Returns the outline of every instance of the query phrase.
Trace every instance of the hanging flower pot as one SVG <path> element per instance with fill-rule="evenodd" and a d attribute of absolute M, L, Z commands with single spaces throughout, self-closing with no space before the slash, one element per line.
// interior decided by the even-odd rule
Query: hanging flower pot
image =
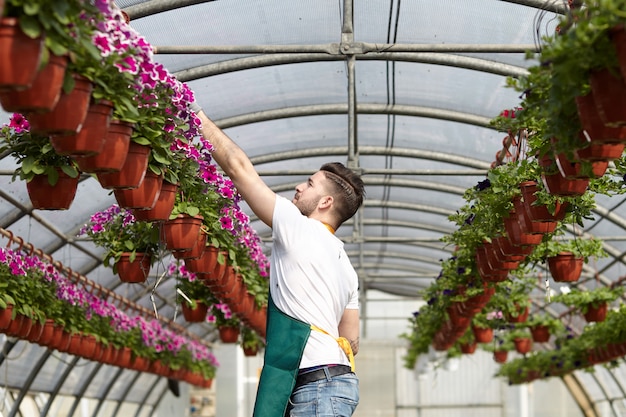
<path fill-rule="evenodd" d="M 622 76 L 622 78 L 626 80 L 626 31 L 623 24 L 620 24 L 610 29 L 609 34 L 617 55 L 618 57 L 620 69 Z"/>
<path fill-rule="evenodd" d="M 471 343 L 464 343 L 460 344 L 460 349 L 463 354 L 471 354 L 475 353 L 477 347 L 477 343 L 475 342 Z"/>
<path fill-rule="evenodd" d="M 150 171 L 146 173 L 143 181 L 137 188 L 131 189 L 118 189 L 114 190 L 114 194 L 119 206 L 128 209 L 145 210 L 153 208 L 158 198 L 163 180 L 162 175 L 158 175 Z"/>
<path fill-rule="evenodd" d="M 495 362 L 500 363 L 504 363 L 507 361 L 508 355 L 508 351 L 506 350 L 495 350 L 493 353 L 493 357 Z"/>
<path fill-rule="evenodd" d="M 219 326 L 218 328 L 220 340 L 224 343 L 236 343 L 238 339 L 240 331 L 239 327 L 229 326 Z"/>
<path fill-rule="evenodd" d="M 569 179 L 576 179 L 599 178 L 603 176 L 608 168 L 609 163 L 608 160 L 594 160 L 577 158 L 575 162 L 570 161 L 566 155 L 563 153 L 555 156 L 559 171 L 564 178 Z"/>
<path fill-rule="evenodd" d="M 598 107 L 595 102 L 593 94 L 590 93 L 584 96 L 580 96 L 576 97 L 576 104 L 579 117 L 585 135 L 591 143 L 617 143 L 626 141 L 626 130 L 622 127 L 612 127 L 605 125 L 598 112 Z"/>
<path fill-rule="evenodd" d="M 518 216 L 513 212 L 508 218 L 504 219 L 504 224 L 507 235 L 511 243 L 516 246 L 537 246 L 541 241 L 544 235 L 538 234 L 533 234 L 527 233 L 523 231 L 519 222 Z"/>
<path fill-rule="evenodd" d="M 208 308 L 206 304 L 199 300 L 195 300 L 195 306 L 191 306 L 186 302 L 181 303 L 182 310 L 184 318 L 188 322 L 204 322 L 206 319 Z"/>
<path fill-rule="evenodd" d="M 603 122 L 609 126 L 614 127 L 626 125 L 626 85 L 623 78 L 619 75 L 614 73 L 608 68 L 592 71 L 589 80 L 593 97 L 598 109 L 598 113 Z"/>
<path fill-rule="evenodd" d="M 514 341 L 515 348 L 517 352 L 521 354 L 525 354 L 529 352 L 532 348 L 532 339 L 529 337 L 526 337 L 522 338 L 514 338 L 513 343 Z"/>
<path fill-rule="evenodd" d="M 256 356 L 259 350 L 260 349 L 256 346 L 252 347 L 243 347 L 244 356 L 248 357 L 252 357 Z"/>
<path fill-rule="evenodd" d="M 106 189 L 128 189 L 137 188 L 143 180 L 148 167 L 150 147 L 146 145 L 141 145 L 131 140 L 125 161 L 119 172 L 98 172 L 96 175 L 102 187 Z"/>
<path fill-rule="evenodd" d="M 73 74 L 75 84 L 73 89 L 68 93 L 62 92 L 60 97 L 54 109 L 49 112 L 43 113 L 26 113 L 25 115 L 29 122 L 32 133 L 44 135 L 69 135 L 74 134 L 80 130 L 88 113 L 91 94 L 93 87 L 92 83 L 86 78 L 77 74 Z"/>
<path fill-rule="evenodd" d="M 541 175 L 543 183 L 546 189 L 550 194 L 560 196 L 576 196 L 583 195 L 586 191 L 589 184 L 589 179 L 575 179 L 573 180 L 564 178 L 560 173 L 552 174 L 548 174 L 542 173 Z"/>
<path fill-rule="evenodd" d="M 197 242 L 201 227 L 202 227 L 203 217 L 198 215 L 193 217 L 182 213 L 175 218 L 167 221 L 163 224 L 162 231 L 166 246 L 167 249 L 173 251 L 180 251 L 192 249 Z"/>
<path fill-rule="evenodd" d="M 516 308 L 515 312 L 511 312 L 507 313 L 506 317 L 508 322 L 511 323 L 522 323 L 526 321 L 528 317 L 529 313 L 529 309 L 527 305 L 523 307 L 516 304 Z"/>
<path fill-rule="evenodd" d="M 201 230 L 197 237 L 197 241 L 195 245 L 189 250 L 177 251 L 172 252 L 172 255 L 177 259 L 191 259 L 198 258 L 203 255 L 204 249 L 206 245 L 207 237 L 206 233 L 203 233 Z"/>
<path fill-rule="evenodd" d="M 550 335 L 550 331 L 548 326 L 542 325 L 536 325 L 531 327 L 530 326 L 530 330 L 533 341 L 537 343 L 544 343 L 549 341 Z"/>
<path fill-rule="evenodd" d="M 535 205 L 537 198 L 535 194 L 538 186 L 536 181 L 528 181 L 520 184 L 520 188 L 522 193 L 522 198 L 525 204 L 526 210 L 531 221 L 558 221 L 563 220 L 567 212 L 568 202 L 562 203 L 558 201 L 555 204 L 555 208 L 553 213 L 544 205 Z"/>
<path fill-rule="evenodd" d="M 122 282 L 129 283 L 141 283 L 145 282 L 150 271 L 151 265 L 151 256 L 143 253 L 136 253 L 134 261 L 131 261 L 131 252 L 126 252 L 121 255 L 119 260 L 116 264 L 116 270 Z"/>
<path fill-rule="evenodd" d="M 488 343 L 492 341 L 493 339 L 493 329 L 491 328 L 485 328 L 474 326 L 472 326 L 472 330 L 475 340 L 479 343 Z"/>
<path fill-rule="evenodd" d="M 547 260 L 550 272 L 553 278 L 557 282 L 573 282 L 577 281 L 581 275 L 584 261 L 583 257 L 578 257 L 570 252 L 562 252 L 557 255 L 552 257 L 548 257 Z"/>
<path fill-rule="evenodd" d="M 30 87 L 23 90 L 17 90 L 0 92 L 0 103 L 6 112 L 11 112 L 21 113 L 34 112 L 47 112 L 52 110 L 57 104 L 61 94 L 63 82 L 68 60 L 67 56 L 62 56 L 50 55 L 49 62 L 41 69 L 37 73 Z"/>
<path fill-rule="evenodd" d="M 42 326 L 42 331 L 37 343 L 43 346 L 49 346 L 54 339 L 55 333 L 55 322 L 51 319 L 47 319 Z"/>
<path fill-rule="evenodd" d="M 90 104 L 87 114 L 79 130 L 74 134 L 52 135 L 50 141 L 57 153 L 61 155 L 86 156 L 95 155 L 99 154 L 102 150 L 109 127 L 113 109 L 113 102 L 106 100 L 100 100 Z"/>
<path fill-rule="evenodd" d="M 588 305 L 586 313 L 584 313 L 585 320 L 588 322 L 601 322 L 605 320 L 607 314 L 608 308 L 608 303 L 602 302 L 595 306 L 592 304 Z"/>
<path fill-rule="evenodd" d="M 13 305 L 7 305 L 7 307 L 3 309 L 0 309 L 0 331 L 7 328 L 10 324 L 13 319 L 12 316 L 13 309 Z"/>
<path fill-rule="evenodd" d="M 139 210 L 137 209 L 133 210 L 133 214 L 137 220 L 141 221 L 158 222 L 163 222 L 168 220 L 173 209 L 175 202 L 178 185 L 163 180 L 159 195 L 152 209 L 146 210 Z"/>
<path fill-rule="evenodd" d="M 211 274 L 215 270 L 218 263 L 218 258 L 219 250 L 214 246 L 210 245 L 204 247 L 203 251 L 201 256 L 196 258 L 191 258 L 185 259 L 185 264 L 188 270 L 197 274 Z M 210 279 L 212 277 L 201 277 Z"/>
<path fill-rule="evenodd" d="M 43 39 L 39 38 L 33 39 L 24 34 L 20 28 L 18 19 L 13 17 L 4 17 L 0 19 L 0 91 L 5 91 L 25 89 L 31 86 L 34 80 L 39 67 L 42 53 Z"/>
<path fill-rule="evenodd" d="M 116 120 L 112 120 L 103 142 L 101 150 L 98 154 L 90 156 L 75 156 L 73 157 L 82 172 L 88 173 L 105 172 L 119 172 L 124 165 L 128 152 L 130 144 L 130 139 L 133 129 L 133 124 Z"/>
<path fill-rule="evenodd" d="M 43 210 L 65 210 L 69 208 L 74 200 L 78 185 L 79 177 L 73 178 L 63 172 L 60 168 L 58 171 L 59 175 L 55 185 L 51 185 L 47 174 L 37 175 L 30 181 L 26 183 L 27 189 L 33 208 Z"/>
<path fill-rule="evenodd" d="M 527 208 L 521 198 L 516 198 L 514 201 L 515 213 L 518 217 L 518 222 L 521 228 L 525 233 L 542 235 L 552 233 L 556 228 L 558 224 L 556 221 L 541 221 L 543 222 L 532 221 L 528 214 Z"/>

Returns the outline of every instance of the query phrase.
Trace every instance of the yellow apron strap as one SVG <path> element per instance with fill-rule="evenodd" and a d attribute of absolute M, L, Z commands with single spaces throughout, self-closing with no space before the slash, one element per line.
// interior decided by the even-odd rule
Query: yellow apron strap
<path fill-rule="evenodd" d="M 354 355 L 350 343 L 347 338 L 343 337 L 338 337 L 340 338 L 335 339 L 341 348 L 345 353 L 349 359 L 352 372 L 355 372 L 355 364 Z M 311 329 L 319 332 L 323 333 L 332 337 L 328 332 L 314 325 L 311 325 Z"/>

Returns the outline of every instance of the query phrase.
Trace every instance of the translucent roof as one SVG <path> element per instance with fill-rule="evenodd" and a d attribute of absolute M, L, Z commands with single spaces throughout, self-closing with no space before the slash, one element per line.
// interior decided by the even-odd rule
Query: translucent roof
<path fill-rule="evenodd" d="M 521 101 L 516 92 L 505 86 L 506 77 L 522 75 L 534 62 L 526 59 L 525 51 L 537 49 L 541 35 L 554 32 L 563 3 L 533 0 L 505 1 L 341 1 L 319 0 L 312 2 L 274 0 L 214 1 L 116 0 L 116 4 L 130 15 L 130 25 L 155 48 L 155 59 L 194 91 L 197 101 L 211 118 L 248 153 L 261 175 L 274 190 L 290 198 L 296 185 L 330 159 L 340 161 L 362 173 L 368 194 L 362 210 L 338 231 L 359 274 L 365 303 L 369 294 L 383 294 L 397 301 L 416 300 L 414 308 L 403 304 L 405 316 L 418 307 L 419 290 L 427 287 L 439 273 L 441 262 L 453 251 L 439 239 L 455 229 L 447 217 L 464 204 L 462 193 L 482 179 L 502 147 L 503 135 L 488 127 L 489 120 Z M 92 177 L 84 176 L 71 209 L 61 212 L 33 210 L 23 182 L 10 180 L 16 162 L 6 156 L 0 160 L 0 226 L 91 279 L 167 317 L 174 317 L 176 309 L 172 283 L 163 282 L 155 292 L 151 286 L 125 286 L 101 261 L 102 249 L 75 236 L 90 215 L 116 202 Z M 134 376 L 110 367 L 91 364 L 65 372 L 66 362 L 42 357 L 43 350 L 33 345 L 24 352 L 32 361 L 10 369 L 8 386 L 20 387 L 32 372 L 38 372 L 31 389 L 45 391 L 60 384 L 61 392 L 95 398 L 123 397 L 125 401 L 156 405 L 165 386 L 149 375 Z M 604 239 L 610 257 L 586 268 L 585 274 L 608 283 L 624 275 L 626 208 L 620 198 L 599 198 L 595 218 L 587 222 L 584 230 Z M 192 325 L 189 330 L 209 340 L 215 340 L 215 330 L 207 324 Z M 252 225 L 266 243 L 269 255 L 271 231 L 253 217 Z M 116 372 L 119 379 L 109 390 L 90 381 Z M 375 324 L 368 328 L 368 314 L 380 316 L 380 311 L 364 309 L 363 323 L 369 337 L 377 337 Z M 7 122 L 9 115 L 0 110 L 0 122 Z M 165 266 L 161 265 L 152 274 L 157 277 Z M 156 383 L 161 391 L 148 393 Z"/>

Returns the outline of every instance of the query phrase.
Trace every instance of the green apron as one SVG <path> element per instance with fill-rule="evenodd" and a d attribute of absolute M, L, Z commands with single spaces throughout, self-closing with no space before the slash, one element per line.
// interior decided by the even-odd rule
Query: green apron
<path fill-rule="evenodd" d="M 287 315 L 278 309 L 273 302 L 270 295 L 268 303 L 268 312 L 266 337 L 267 343 L 264 356 L 264 364 L 261 374 L 255 402 L 253 417 L 283 417 L 287 408 L 289 399 L 292 394 L 304 349 L 311 331 L 310 325 Z"/>

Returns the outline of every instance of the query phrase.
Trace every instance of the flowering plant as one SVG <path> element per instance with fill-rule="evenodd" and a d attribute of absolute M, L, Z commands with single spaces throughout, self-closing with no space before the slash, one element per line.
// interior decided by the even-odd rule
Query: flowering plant
<path fill-rule="evenodd" d="M 153 258 L 158 251 L 160 242 L 158 229 L 148 222 L 137 221 L 131 212 L 116 205 L 113 205 L 107 209 L 91 216 L 89 223 L 83 226 L 79 232 L 79 236 L 86 236 L 91 238 L 94 243 L 107 249 L 103 261 L 105 265 L 111 266 L 111 260 L 114 272 L 116 272 L 116 264 L 123 252 L 131 252 L 130 260 L 133 261 L 137 253 L 147 253 Z"/>
<path fill-rule="evenodd" d="M 211 323 L 215 323 L 216 327 L 239 327 L 240 321 L 232 312 L 229 307 L 226 303 L 215 303 L 209 307 L 209 313 L 207 317 L 207 321 Z"/>
<path fill-rule="evenodd" d="M 208 306 L 215 302 L 216 300 L 209 288 L 200 280 L 196 276 L 193 272 L 188 271 L 184 263 L 178 260 L 173 260 L 167 268 L 168 276 L 176 278 L 176 284 L 177 292 L 185 302 L 193 308 L 195 307 L 197 302 L 202 302 Z"/>
<path fill-rule="evenodd" d="M 87 291 L 84 286 L 79 285 L 62 274 L 51 264 L 36 257 L 6 248 L 0 248 L 0 308 L 5 308 L 9 305 L 14 305 L 14 314 L 19 313 L 43 322 L 47 318 L 62 326 L 67 331 L 93 335 L 103 344 L 112 344 L 117 347 L 130 347 L 134 355 L 159 360 L 174 369 L 188 369 L 202 374 L 205 379 L 214 377 L 218 363 L 208 347 L 198 340 L 192 339 L 179 334 L 156 319 L 147 319 L 140 315 L 132 316 L 121 310 L 114 304 Z"/>
<path fill-rule="evenodd" d="M 11 117 L 9 123 L 3 125 L 0 129 L 0 153 L 9 152 L 17 161 L 20 166 L 14 171 L 13 180 L 19 175 L 20 179 L 30 181 L 37 175 L 47 175 L 50 184 L 55 185 L 59 179 L 59 169 L 74 179 L 79 175 L 76 163 L 69 157 L 57 154 L 50 142 L 49 137 L 30 133 L 30 126 L 27 120 L 21 114 L 15 113 Z"/>

